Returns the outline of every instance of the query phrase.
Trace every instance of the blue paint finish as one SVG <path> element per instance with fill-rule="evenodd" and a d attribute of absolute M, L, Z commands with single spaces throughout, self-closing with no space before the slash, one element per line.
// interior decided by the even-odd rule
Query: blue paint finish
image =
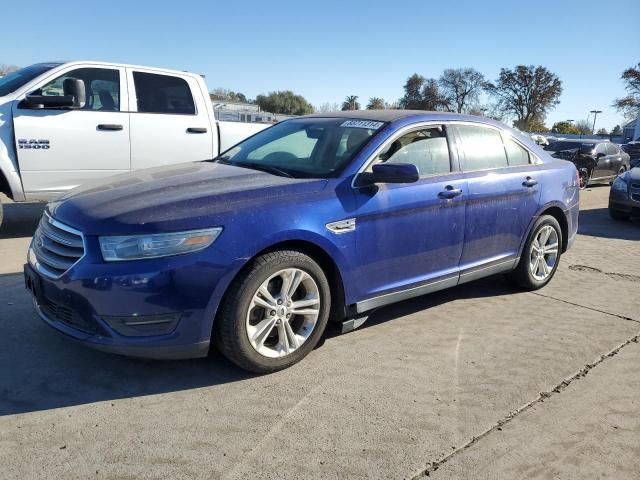
<path fill-rule="evenodd" d="M 461 272 L 517 257 L 534 220 L 547 208 L 558 207 L 566 214 L 570 238 L 576 233 L 579 197 L 574 167 L 571 163 L 551 158 L 533 142 L 499 123 L 490 120 L 447 113 L 418 113 L 385 124 L 336 179 L 294 179 L 217 163 L 204 162 L 161 167 L 114 177 L 107 182 L 85 186 L 48 205 L 48 212 L 59 221 L 85 233 L 86 256 L 57 280 L 40 276 L 46 298 L 69 308 L 91 326 L 89 334 L 59 322 L 47 321 L 51 326 L 74 338 L 99 347 L 123 348 L 126 353 L 161 351 L 185 347 L 184 352 L 201 353 L 199 347 L 209 341 L 216 312 L 227 289 L 242 267 L 260 252 L 284 242 L 303 242 L 323 251 L 334 263 L 342 280 L 346 306 L 393 292 L 419 287 L 439 279 L 457 279 Z M 382 184 L 365 188 L 352 188 L 353 177 L 384 142 L 406 127 L 423 122 L 445 123 L 450 121 L 484 123 L 509 131 L 541 159 L 541 164 L 470 173 L 460 171 L 457 149 L 452 141 L 452 174 L 422 179 L 413 184 Z M 222 225 L 222 234 L 209 248 L 197 253 L 157 259 L 110 263 L 102 259 L 97 236 L 154 233 L 204 228 Z M 168 335 L 124 337 L 111 330 L 102 316 L 151 315 L 179 313 L 178 327 Z M 356 232 L 337 234 L 327 230 L 326 223 L 356 218 Z M 463 193 L 448 200 L 438 195 L 450 187 Z M 539 182 L 533 189 L 521 185 L 528 175 Z"/>

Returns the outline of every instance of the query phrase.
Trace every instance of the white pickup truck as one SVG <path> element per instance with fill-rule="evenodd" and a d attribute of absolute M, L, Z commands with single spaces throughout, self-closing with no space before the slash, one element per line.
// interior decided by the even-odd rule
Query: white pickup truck
<path fill-rule="evenodd" d="M 90 180 L 153 166 L 210 159 L 247 137 L 268 126 L 264 124 L 216 121 L 206 85 L 202 76 L 196 74 L 148 67 L 88 61 L 35 64 L 0 78 L 0 191 L 15 201 L 47 201 L 70 189 Z M 2 220 L 2 207 L 0 203 L 0 224 Z"/>

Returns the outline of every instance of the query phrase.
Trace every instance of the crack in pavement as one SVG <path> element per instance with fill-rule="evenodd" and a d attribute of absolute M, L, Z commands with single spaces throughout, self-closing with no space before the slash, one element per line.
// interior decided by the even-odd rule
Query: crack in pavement
<path fill-rule="evenodd" d="M 543 402 L 553 395 L 558 394 L 568 387 L 573 382 L 584 377 L 594 368 L 602 363 L 618 354 L 623 348 L 632 343 L 638 343 L 640 338 L 640 331 L 629 338 L 608 352 L 600 356 L 594 361 L 585 365 L 579 370 L 572 375 L 556 385 L 551 390 L 540 392 L 537 398 L 523 405 L 501 418 L 495 424 L 453 451 L 434 461 L 428 462 L 425 469 L 410 478 L 413 480 L 431 476 L 439 467 L 453 458 L 453 457 L 474 445 L 480 440 L 495 431 L 501 431 L 501 427 L 509 423 L 519 415 L 536 405 Z"/>
<path fill-rule="evenodd" d="M 640 323 L 640 321 L 633 318 L 609 312 L 595 308 L 583 305 L 566 300 L 546 295 L 536 292 L 528 292 L 531 294 L 550 299 L 564 303 L 574 306 L 579 307 L 596 312 L 616 317 L 623 320 L 633 322 Z"/>

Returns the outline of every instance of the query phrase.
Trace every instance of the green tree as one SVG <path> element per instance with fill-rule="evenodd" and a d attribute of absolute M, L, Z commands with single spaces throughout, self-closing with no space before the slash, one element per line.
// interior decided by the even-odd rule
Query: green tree
<path fill-rule="evenodd" d="M 606 129 L 607 128 L 601 128 L 595 133 L 598 135 L 602 135 L 604 136 L 609 135 L 609 134 Z"/>
<path fill-rule="evenodd" d="M 400 107 L 404 109 L 428 110 L 435 111 L 450 111 L 450 102 L 440 89 L 437 81 L 432 78 L 428 79 L 416 73 L 409 77 L 404 86 L 405 93 L 399 102 Z"/>
<path fill-rule="evenodd" d="M 451 106 L 451 109 L 459 113 L 468 112 L 477 105 L 479 96 L 485 85 L 485 78 L 483 74 L 472 68 L 460 68 L 456 69 L 446 69 L 438 79 L 438 84 L 440 88 L 442 96 L 447 99 L 447 106 Z"/>
<path fill-rule="evenodd" d="M 515 117 L 515 123 L 523 129 L 528 129 L 529 125 L 537 119 L 544 119 L 547 113 L 559 103 L 559 98 L 562 91 L 562 83 L 557 75 L 542 66 L 532 66 L 518 65 L 514 69 L 502 68 L 498 78 L 495 83 L 488 83 L 485 87 L 487 92 L 496 100 L 497 106 L 504 114 Z"/>
<path fill-rule="evenodd" d="M 345 98 L 345 100 L 342 104 L 341 110 L 345 111 L 350 110 L 360 110 L 361 106 L 359 102 L 358 101 L 358 96 L 352 95 L 350 95 Z"/>
<path fill-rule="evenodd" d="M 281 91 L 270 92 L 266 95 L 257 95 L 255 103 L 259 105 L 262 110 L 273 113 L 291 115 L 305 115 L 313 112 L 315 108 L 302 96 L 296 94 L 289 90 Z"/>
<path fill-rule="evenodd" d="M 576 134 L 576 135 L 580 133 L 578 129 L 570 122 L 566 121 L 555 122 L 551 129 L 551 133 L 564 134 Z"/>
<path fill-rule="evenodd" d="M 518 121 L 514 122 L 514 126 L 524 131 L 531 132 L 540 133 L 544 133 L 549 132 L 549 129 L 545 126 L 543 121 L 537 118 L 535 118 L 524 125 L 520 124 L 519 126 Z"/>
<path fill-rule="evenodd" d="M 620 125 L 617 125 L 612 129 L 611 134 L 611 135 L 616 136 L 620 136 L 624 134 Z"/>
<path fill-rule="evenodd" d="M 626 118 L 632 119 L 640 115 L 640 61 L 636 66 L 628 68 L 622 73 L 621 78 L 625 84 L 628 95 L 622 98 L 616 99 L 613 105 L 615 107 L 624 114 Z"/>
<path fill-rule="evenodd" d="M 386 106 L 385 102 L 382 98 L 376 97 L 371 97 L 368 102 L 366 109 L 371 110 L 377 110 L 384 109 Z"/>

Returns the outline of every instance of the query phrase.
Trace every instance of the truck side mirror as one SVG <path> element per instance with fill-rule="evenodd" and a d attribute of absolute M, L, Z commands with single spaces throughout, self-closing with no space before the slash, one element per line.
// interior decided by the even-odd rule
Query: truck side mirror
<path fill-rule="evenodd" d="M 28 94 L 18 107 L 32 109 L 57 108 L 65 108 L 82 109 L 86 104 L 86 92 L 83 80 L 72 78 L 66 78 L 63 83 L 63 96 L 50 95 Z"/>

